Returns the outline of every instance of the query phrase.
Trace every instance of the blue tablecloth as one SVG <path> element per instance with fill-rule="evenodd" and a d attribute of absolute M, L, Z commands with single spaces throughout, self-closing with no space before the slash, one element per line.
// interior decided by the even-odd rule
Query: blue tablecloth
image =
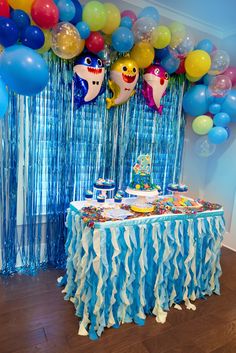
<path fill-rule="evenodd" d="M 105 327 L 118 326 L 122 323 L 133 321 L 140 325 L 144 324 L 146 314 L 155 314 L 157 322 L 165 322 L 166 313 L 172 305 L 185 301 L 186 305 L 191 308 L 190 301 L 213 293 L 220 294 L 219 277 L 221 273 L 220 260 L 220 251 L 224 228 L 223 210 L 206 212 L 191 215 L 170 215 L 147 217 L 114 222 L 96 223 L 94 228 L 87 227 L 81 219 L 79 210 L 72 204 L 68 212 L 67 220 L 68 236 L 66 244 L 67 260 L 67 272 L 61 283 L 65 285 L 64 291 L 66 300 L 70 300 L 74 303 L 77 316 L 81 318 L 79 334 L 84 335 L 89 334 L 90 338 L 95 339 L 100 336 Z"/>

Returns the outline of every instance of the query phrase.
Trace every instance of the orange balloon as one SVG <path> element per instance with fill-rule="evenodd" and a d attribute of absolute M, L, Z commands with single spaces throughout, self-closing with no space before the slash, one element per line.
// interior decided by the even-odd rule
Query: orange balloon
<path fill-rule="evenodd" d="M 31 8 L 34 1 L 35 0 L 8 0 L 8 4 L 14 9 L 20 9 L 28 13 L 32 12 L 31 11 Z"/>

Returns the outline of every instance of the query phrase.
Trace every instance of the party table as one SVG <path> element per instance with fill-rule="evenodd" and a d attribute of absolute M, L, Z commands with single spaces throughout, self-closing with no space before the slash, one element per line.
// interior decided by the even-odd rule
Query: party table
<path fill-rule="evenodd" d="M 66 246 L 67 259 L 66 274 L 60 283 L 66 286 L 63 290 L 66 300 L 70 300 L 74 303 L 77 316 L 81 318 L 79 330 L 79 335 L 89 335 L 91 339 L 96 339 L 103 331 L 105 327 L 119 327 L 119 324 L 133 322 L 143 326 L 147 314 L 154 314 L 157 322 L 165 323 L 167 312 L 171 306 L 176 306 L 180 309 L 179 303 L 184 302 L 189 309 L 196 309 L 190 301 L 215 293 L 220 294 L 219 278 L 221 274 L 220 259 L 220 251 L 224 228 L 223 210 L 219 209 L 190 214 L 167 214 L 137 217 L 137 218 L 86 223 L 82 217 L 81 210 L 84 206 L 84 202 L 72 202 L 68 211 L 67 219 L 68 235 Z"/>

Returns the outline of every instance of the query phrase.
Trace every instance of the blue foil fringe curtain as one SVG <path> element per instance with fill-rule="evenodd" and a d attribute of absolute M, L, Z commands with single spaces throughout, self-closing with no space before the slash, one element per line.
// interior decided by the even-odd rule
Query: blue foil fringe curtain
<path fill-rule="evenodd" d="M 153 180 L 165 190 L 168 183 L 179 180 L 183 145 L 185 123 L 182 111 L 182 100 L 184 89 L 184 80 L 182 76 L 171 77 L 166 96 L 163 99 L 164 109 L 161 117 L 146 105 L 141 93 L 142 77 L 139 81 L 136 94 L 127 104 L 107 111 L 105 97 L 112 95 L 108 90 L 93 103 L 83 106 L 78 110 L 73 110 L 71 85 L 73 62 L 60 60 L 50 52 L 46 57 L 50 72 L 49 84 L 43 92 L 35 97 L 21 97 L 11 93 L 8 113 L 0 122 L 0 137 L 2 142 L 0 148 L 0 244 L 1 248 L 0 261 L 0 269 L 3 274 L 10 274 L 18 270 L 34 272 L 43 263 L 59 267 L 65 266 L 64 244 L 66 235 L 65 224 L 66 210 L 72 200 L 83 199 L 85 190 L 91 188 L 95 179 L 99 177 L 107 177 L 115 179 L 117 187 L 124 189 L 129 184 L 132 167 L 139 153 L 149 153 L 152 157 Z M 109 77 L 108 71 L 105 78 Z"/>

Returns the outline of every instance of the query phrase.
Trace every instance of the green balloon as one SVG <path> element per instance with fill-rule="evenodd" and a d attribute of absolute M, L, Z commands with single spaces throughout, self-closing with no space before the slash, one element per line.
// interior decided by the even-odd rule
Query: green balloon
<path fill-rule="evenodd" d="M 96 31 L 100 30 L 105 26 L 106 22 L 106 11 L 104 5 L 98 1 L 90 1 L 84 6 L 83 13 L 83 21 L 87 23 L 91 31 Z"/>
<path fill-rule="evenodd" d="M 192 128 L 195 133 L 199 135 L 204 135 L 208 133 L 213 126 L 213 121 L 210 116 L 205 115 L 201 115 L 194 119 L 192 124 Z"/>

